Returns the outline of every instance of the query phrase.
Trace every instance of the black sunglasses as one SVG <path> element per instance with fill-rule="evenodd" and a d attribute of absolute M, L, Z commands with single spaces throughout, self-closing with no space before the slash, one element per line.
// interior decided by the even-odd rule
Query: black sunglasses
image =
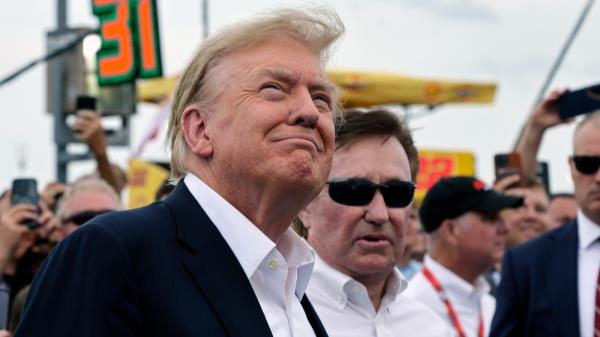
<path fill-rule="evenodd" d="M 76 213 L 70 216 L 63 220 L 63 223 L 69 223 L 69 222 L 73 223 L 78 226 L 79 226 L 99 215 L 113 211 L 111 210 L 101 210 L 99 211 L 84 211 Z"/>
<path fill-rule="evenodd" d="M 572 157 L 576 170 L 583 174 L 593 174 L 597 172 L 600 166 L 600 156 L 586 156 L 584 155 L 578 156 L 577 155 Z"/>
<path fill-rule="evenodd" d="M 329 195 L 331 199 L 340 204 L 351 206 L 361 206 L 368 205 L 373 198 L 377 189 L 379 189 L 383 196 L 386 206 L 392 208 L 399 208 L 408 206 L 413 198 L 416 186 L 413 182 L 397 180 L 392 180 L 377 184 L 365 179 L 355 178 L 340 178 L 327 181 Z"/>

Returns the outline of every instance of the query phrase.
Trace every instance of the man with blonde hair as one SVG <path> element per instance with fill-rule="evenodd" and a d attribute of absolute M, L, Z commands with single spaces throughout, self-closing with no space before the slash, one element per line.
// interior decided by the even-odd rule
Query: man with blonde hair
<path fill-rule="evenodd" d="M 337 96 L 323 69 L 329 47 L 344 31 L 343 25 L 337 15 L 329 10 L 320 9 L 312 12 L 296 10 L 279 10 L 227 28 L 204 43 L 183 74 L 175 91 L 168 133 L 171 146 L 172 180 L 179 182 L 167 200 L 136 210 L 98 216 L 65 239 L 53 252 L 34 281 L 16 336 L 212 336 L 282 336 L 319 337 L 327 335 L 304 292 L 314 264 L 314 252 L 288 227 L 295 217 L 322 189 L 329 173 L 334 147 L 334 118 L 337 111 Z"/>

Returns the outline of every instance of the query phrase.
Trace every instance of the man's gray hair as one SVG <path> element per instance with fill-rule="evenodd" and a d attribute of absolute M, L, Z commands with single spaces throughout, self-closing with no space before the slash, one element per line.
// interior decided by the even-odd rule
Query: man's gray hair
<path fill-rule="evenodd" d="M 207 109 L 219 93 L 213 79 L 215 66 L 227 55 L 235 51 L 251 47 L 261 42 L 274 38 L 282 38 L 294 40 L 302 44 L 314 53 L 318 58 L 323 69 L 329 58 L 330 50 L 333 44 L 344 33 L 344 26 L 339 17 L 334 11 L 324 8 L 315 8 L 310 10 L 290 9 L 273 10 L 248 20 L 227 27 L 203 42 L 191 62 L 187 67 L 180 78 L 175 89 L 168 128 L 167 137 L 171 152 L 171 173 L 170 180 L 174 183 L 183 177 L 186 171 L 185 164 L 186 145 L 181 128 L 181 120 L 184 109 L 192 104 L 196 104 Z M 334 116 L 338 116 L 339 108 L 336 97 L 334 108 Z"/>
<path fill-rule="evenodd" d="M 102 179 L 94 177 L 84 177 L 75 182 L 75 184 L 71 187 L 70 187 L 60 201 L 57 213 L 57 218 L 62 221 L 70 216 L 68 209 L 71 202 L 82 192 L 95 192 L 102 193 L 110 197 L 115 202 L 116 209 L 120 209 L 120 199 L 115 189 Z"/>

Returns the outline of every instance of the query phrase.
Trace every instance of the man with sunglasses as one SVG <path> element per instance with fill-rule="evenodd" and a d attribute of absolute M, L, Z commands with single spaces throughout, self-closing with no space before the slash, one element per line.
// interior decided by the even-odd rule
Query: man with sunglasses
<path fill-rule="evenodd" d="M 600 133 L 600 111 L 586 116 L 575 129 L 573 140 L 574 153 L 569 160 L 576 198 L 579 207 L 576 220 L 547 233 L 536 239 L 508 250 L 504 258 L 502 268 L 502 278 L 497 295 L 497 308 L 493 323 L 491 337 L 551 336 L 560 337 L 600 337 Z"/>
<path fill-rule="evenodd" d="M 60 201 L 57 213 L 57 217 L 60 223 L 58 227 L 52 234 L 51 238 L 57 242 L 63 239 L 67 235 L 79 228 L 84 223 L 101 214 L 120 209 L 120 202 L 119 197 L 113 187 L 103 180 L 99 178 L 91 177 L 86 177 L 74 184 L 66 193 Z"/>
<path fill-rule="evenodd" d="M 483 276 L 490 268 L 500 261 L 504 252 L 505 239 L 508 232 L 506 224 L 499 214 L 503 209 L 518 207 L 523 203 L 521 198 L 501 194 L 488 187 L 481 181 L 472 177 L 450 177 L 439 180 L 427 193 L 420 208 L 421 223 L 429 236 L 429 251 L 425 257 L 423 269 L 411 281 L 406 292 L 408 296 L 420 301 L 431 308 L 450 325 L 458 337 L 483 337 L 488 335 L 495 304 L 493 298 L 489 293 L 489 286 Z"/>
<path fill-rule="evenodd" d="M 404 250 L 404 238 L 408 224 L 409 206 L 413 197 L 415 186 L 413 182 L 418 166 L 418 157 L 409 129 L 388 111 L 376 110 L 368 112 L 350 111 L 345 114 L 344 123 L 336 133 L 336 148 L 327 185 L 299 216 L 307 231 L 307 239 L 317 253 L 314 271 L 307 292 L 326 329 L 334 336 L 355 336 L 359 337 L 380 336 L 452 336 L 448 326 L 429 309 L 423 305 L 402 295 L 406 282 L 396 267 Z"/>

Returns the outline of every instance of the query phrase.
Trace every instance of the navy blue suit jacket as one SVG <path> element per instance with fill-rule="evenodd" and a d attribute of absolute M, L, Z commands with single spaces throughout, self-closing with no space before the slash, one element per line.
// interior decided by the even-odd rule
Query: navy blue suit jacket
<path fill-rule="evenodd" d="M 248 336 L 259 337 L 272 336 L 269 326 L 244 271 L 226 242 L 183 183 L 179 184 L 168 199 L 140 209 L 103 215 L 78 229 L 55 248 L 36 275 L 25 306 L 21 323 L 16 332 L 16 337 L 126 337 L 152 337 Z M 326 332 L 306 296 L 300 301 L 317 337 L 327 337 Z"/>
<path fill-rule="evenodd" d="M 579 337 L 578 280 L 578 234 L 576 222 L 571 222 L 536 239 L 508 250 L 504 258 L 502 268 L 502 278 L 497 293 L 497 304 L 491 330 L 490 337 L 549 337 Z"/>

